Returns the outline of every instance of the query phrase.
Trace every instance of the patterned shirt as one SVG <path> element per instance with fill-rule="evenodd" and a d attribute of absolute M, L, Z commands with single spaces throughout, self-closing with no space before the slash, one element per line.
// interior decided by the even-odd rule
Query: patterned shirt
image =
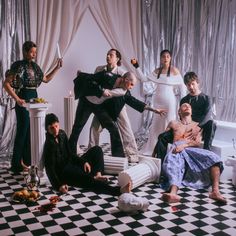
<path fill-rule="evenodd" d="M 36 88 L 40 85 L 43 80 L 44 75 L 41 69 L 36 63 L 32 61 L 30 62 L 26 60 L 21 60 L 15 62 L 11 65 L 10 72 L 11 73 L 15 75 L 15 79 L 12 81 L 11 86 L 16 89 L 27 88 Z"/>

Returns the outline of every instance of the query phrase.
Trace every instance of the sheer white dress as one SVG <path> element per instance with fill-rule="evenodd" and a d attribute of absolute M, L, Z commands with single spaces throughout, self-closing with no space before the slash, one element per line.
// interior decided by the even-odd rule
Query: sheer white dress
<path fill-rule="evenodd" d="M 186 95 L 186 87 L 183 80 L 182 76 L 180 74 L 176 75 L 171 74 L 168 77 L 167 74 L 160 74 L 159 78 L 156 77 L 158 76 L 155 71 L 146 77 L 138 67 L 137 71 L 139 77 L 142 82 L 152 81 L 155 87 L 155 91 L 153 95 L 153 99 L 152 103 L 154 108 L 161 109 L 159 108 L 167 109 L 167 115 L 162 117 L 157 114 L 153 114 L 152 122 L 149 131 L 147 143 L 143 147 L 140 151 L 143 155 L 151 155 L 157 142 L 158 136 L 160 133 L 164 132 L 168 124 L 171 120 L 175 120 L 178 118 L 177 113 L 179 105 L 180 99 L 181 98 Z"/>

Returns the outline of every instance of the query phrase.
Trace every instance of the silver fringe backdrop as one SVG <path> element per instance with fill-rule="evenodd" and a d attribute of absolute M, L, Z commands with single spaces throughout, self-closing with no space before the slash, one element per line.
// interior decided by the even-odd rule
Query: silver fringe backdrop
<path fill-rule="evenodd" d="M 0 0 L 0 48 L 1 46 L 0 55 L 0 118 L 0 153 L 1 161 L 4 156 L 10 157 L 8 156 L 12 153 L 12 149 L 15 131 L 15 113 L 13 108 L 14 106 L 14 101 L 8 97 L 3 87 L 4 75 L 6 71 L 10 67 L 11 63 L 15 61 L 20 59 L 22 54 L 21 50 L 23 42 L 30 39 L 29 7 L 29 3 L 28 0 Z"/>
<path fill-rule="evenodd" d="M 201 81 L 201 87 L 202 91 L 211 96 L 215 106 L 215 119 L 236 122 L 236 95 L 235 91 L 236 85 L 235 75 L 236 61 L 236 1 L 228 0 L 142 0 L 142 11 L 143 55 L 142 67 L 145 74 L 152 72 L 155 68 L 159 66 L 159 57 L 161 50 L 166 48 L 172 51 L 173 64 L 180 70 L 183 76 L 188 71 L 195 71 L 198 75 Z M 147 136 L 148 128 L 151 123 L 152 116 L 145 113 L 143 117 L 143 122 L 142 126 L 136 135 L 138 138 L 138 145 L 142 146 Z M 149 90 L 146 100 L 150 104 L 151 98 L 152 90 L 144 84 L 144 91 Z"/>

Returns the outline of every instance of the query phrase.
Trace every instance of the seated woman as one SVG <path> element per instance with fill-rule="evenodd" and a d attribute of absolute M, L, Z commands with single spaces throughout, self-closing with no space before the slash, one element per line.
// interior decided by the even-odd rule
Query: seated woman
<path fill-rule="evenodd" d="M 46 172 L 50 182 L 53 188 L 61 193 L 68 193 L 68 186 L 72 186 L 84 188 L 93 191 L 97 193 L 103 193 L 118 196 L 122 193 L 126 193 L 130 192 L 131 188 L 131 183 L 129 183 L 125 186 L 121 188 L 118 186 L 111 186 L 106 182 L 107 178 L 102 175 L 104 171 L 104 165 L 103 152 L 101 148 L 97 146 L 90 149 L 83 155 L 79 157 L 71 152 L 66 133 L 60 129 L 58 117 L 54 113 L 47 114 L 45 119 L 46 137 L 43 154 Z"/>
<path fill-rule="evenodd" d="M 196 147 L 200 146 L 201 136 L 200 128 L 197 122 L 193 122 L 191 117 L 192 113 L 191 105 L 187 103 L 183 103 L 180 107 L 179 111 L 180 121 L 171 121 L 167 127 L 173 131 L 174 138 L 174 142 L 171 149 L 164 159 L 162 170 L 167 183 L 167 192 L 163 193 L 162 200 L 170 203 L 179 202 L 181 197 L 177 194 L 179 187 L 184 186 L 191 187 L 196 189 L 207 188 L 211 185 L 212 186 L 212 190 L 209 195 L 210 198 L 222 203 L 226 203 L 226 199 L 221 194 L 219 190 L 219 184 L 220 174 L 223 170 L 223 164 L 220 157 L 214 153 L 208 150 Z M 188 132 L 190 131 L 198 133 L 195 139 L 189 138 Z"/>

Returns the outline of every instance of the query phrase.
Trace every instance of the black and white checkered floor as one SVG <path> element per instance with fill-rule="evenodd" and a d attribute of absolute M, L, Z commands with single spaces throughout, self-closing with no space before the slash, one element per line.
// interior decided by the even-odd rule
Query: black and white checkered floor
<path fill-rule="evenodd" d="M 50 185 L 41 185 L 40 189 L 41 197 L 37 203 L 23 204 L 13 203 L 11 200 L 12 193 L 25 187 L 22 175 L 13 175 L 5 168 L 1 168 L 0 173 L 0 236 L 11 235 L 85 235 L 97 236 L 104 235 L 162 235 L 166 236 L 171 235 L 184 235 L 188 236 L 193 235 L 208 235 L 223 236 L 225 235 L 236 236 L 236 190 L 233 186 L 230 181 L 225 182 L 220 184 L 221 191 L 228 200 L 228 204 L 221 206 L 208 198 L 208 192 L 205 190 L 198 191 L 186 188 L 181 189 L 180 194 L 182 197 L 181 203 L 171 205 L 164 203 L 160 200 L 162 190 L 156 183 L 149 183 L 134 190 L 133 193 L 137 196 L 145 197 L 149 200 L 150 204 L 148 211 L 133 215 L 129 215 L 119 211 L 116 197 L 103 194 L 98 195 L 78 188 L 71 188 L 68 195 L 61 195 L 61 199 L 53 210 L 46 213 L 40 212 L 37 208 L 41 205 L 48 203 L 51 196 L 55 196 L 57 194 L 51 190 Z M 116 177 L 112 177 L 113 184 L 117 183 Z"/>

